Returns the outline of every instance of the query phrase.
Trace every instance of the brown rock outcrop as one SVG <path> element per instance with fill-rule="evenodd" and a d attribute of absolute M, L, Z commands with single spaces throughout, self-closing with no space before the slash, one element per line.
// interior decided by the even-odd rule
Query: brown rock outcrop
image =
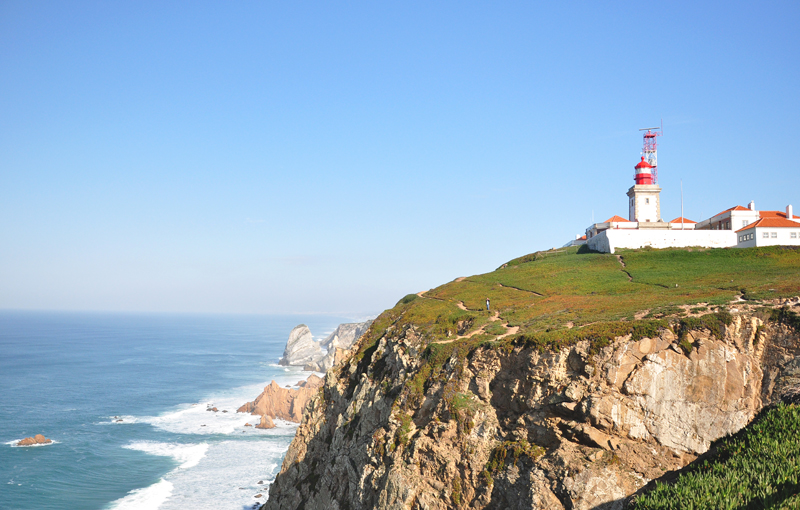
<path fill-rule="evenodd" d="M 275 428 L 275 425 L 276 426 L 271 418 L 267 415 L 262 415 L 260 423 L 254 428 L 263 429 L 268 429 Z"/>
<path fill-rule="evenodd" d="M 40 444 L 47 444 L 52 443 L 52 440 L 47 438 L 41 434 L 37 434 L 34 436 L 25 438 L 17 442 L 16 446 L 30 446 Z"/>
<path fill-rule="evenodd" d="M 241 406 L 236 412 L 245 412 L 264 417 L 277 418 L 297 423 L 301 422 L 303 410 L 310 399 L 318 392 L 318 388 L 323 385 L 323 379 L 313 374 L 304 381 L 301 381 L 299 389 L 283 388 L 273 380 L 256 399 Z"/>
<path fill-rule="evenodd" d="M 706 328 L 688 331 L 692 351 L 685 353 L 670 327 L 638 342 L 622 336 L 597 351 L 586 341 L 554 351 L 522 346 L 505 349 L 478 347 L 465 358 L 453 346 L 453 355 L 437 371 L 421 377 L 425 341 L 413 326 L 387 331 L 362 360 L 351 358 L 328 374 L 321 392 L 315 390 L 264 507 L 270 510 L 346 508 L 353 509 L 438 509 L 477 508 L 612 510 L 624 508 L 626 497 L 666 472 L 683 467 L 709 448 L 710 442 L 743 428 L 765 404 L 773 401 L 800 376 L 800 337 L 785 325 L 764 322 L 752 315 L 737 313 L 717 338 Z"/>

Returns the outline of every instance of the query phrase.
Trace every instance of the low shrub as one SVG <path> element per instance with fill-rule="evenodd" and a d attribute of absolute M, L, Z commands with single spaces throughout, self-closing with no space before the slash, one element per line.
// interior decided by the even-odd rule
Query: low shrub
<path fill-rule="evenodd" d="M 637 498 L 632 504 L 632 508 L 637 510 L 706 509 L 725 509 L 796 508 L 800 491 L 800 408 L 794 405 L 780 405 L 766 410 L 740 433 L 718 441 L 704 460 L 693 463 L 672 483 L 657 482 L 654 488 Z"/>

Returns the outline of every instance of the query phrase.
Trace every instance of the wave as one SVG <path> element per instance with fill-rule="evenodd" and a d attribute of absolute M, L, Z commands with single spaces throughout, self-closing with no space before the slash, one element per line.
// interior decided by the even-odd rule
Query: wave
<path fill-rule="evenodd" d="M 158 482 L 148 487 L 132 491 L 122 498 L 110 504 L 107 510 L 184 510 L 189 507 L 198 510 L 216 510 L 220 508 L 242 508 L 265 502 L 268 496 L 268 488 L 278 471 L 284 453 L 291 439 L 291 434 L 268 441 L 255 438 L 251 440 L 228 440 L 210 444 L 204 443 L 187 444 L 138 441 L 128 444 L 124 448 L 172 458 L 179 462 L 179 466 L 168 473 Z"/>
<path fill-rule="evenodd" d="M 232 508 L 241 509 L 267 500 L 269 485 L 279 470 L 282 457 L 291 440 L 290 436 L 270 441 L 265 441 L 258 438 L 251 440 L 229 440 L 212 444 L 202 462 L 194 468 L 175 471 L 164 477 L 175 485 L 172 496 L 159 510 L 184 510 L 189 507 L 195 510 L 217 510 L 221 508 Z"/>
<path fill-rule="evenodd" d="M 187 469 L 196 466 L 205 455 L 209 447 L 207 443 L 195 444 L 163 443 L 148 441 L 137 441 L 123 447 L 128 449 L 141 451 L 155 455 L 171 457 L 181 463 L 178 469 Z"/>
<path fill-rule="evenodd" d="M 124 497 L 110 504 L 109 510 L 156 510 L 160 508 L 162 504 L 170 498 L 173 490 L 173 484 L 167 481 L 162 478 L 159 482 L 147 487 L 131 491 Z"/>

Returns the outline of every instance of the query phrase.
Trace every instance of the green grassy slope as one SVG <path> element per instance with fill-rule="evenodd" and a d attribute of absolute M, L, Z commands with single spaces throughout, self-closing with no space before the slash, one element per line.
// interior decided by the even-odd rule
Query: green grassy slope
<path fill-rule="evenodd" d="M 781 405 L 763 411 L 759 417 L 734 437 L 721 440 L 715 444 L 708 456 L 689 465 L 673 483 L 657 483 L 655 488 L 637 499 L 630 507 L 637 510 L 720 509 L 779 509 L 800 508 L 800 409 L 797 405 Z"/>
<path fill-rule="evenodd" d="M 432 341 L 452 338 L 460 322 L 472 323 L 467 331 L 474 331 L 486 323 L 490 315 L 484 310 L 487 296 L 503 322 L 520 327 L 519 335 L 527 335 L 602 322 L 631 321 L 637 312 L 650 309 L 650 319 L 679 312 L 675 306 L 703 303 L 708 306 L 727 304 L 741 294 L 746 299 L 771 299 L 800 294 L 800 250 L 777 247 L 764 248 L 701 250 L 646 250 L 621 252 L 620 259 L 610 254 L 580 253 L 574 248 L 557 253 L 543 252 L 513 260 L 496 271 L 451 282 L 426 292 L 420 297 L 409 295 L 379 317 L 373 335 L 382 333 L 382 327 L 395 322 L 414 324 Z M 492 330 L 487 328 L 488 335 L 480 335 L 482 340 L 492 339 Z M 460 301 L 468 310 L 457 307 Z"/>

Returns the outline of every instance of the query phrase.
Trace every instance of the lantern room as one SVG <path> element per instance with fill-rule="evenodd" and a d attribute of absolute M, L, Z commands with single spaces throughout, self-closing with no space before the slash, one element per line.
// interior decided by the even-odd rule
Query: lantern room
<path fill-rule="evenodd" d="M 650 185 L 655 184 L 654 176 L 653 173 L 654 167 L 647 162 L 643 156 L 640 161 L 635 167 L 635 172 L 634 179 L 636 185 Z"/>

